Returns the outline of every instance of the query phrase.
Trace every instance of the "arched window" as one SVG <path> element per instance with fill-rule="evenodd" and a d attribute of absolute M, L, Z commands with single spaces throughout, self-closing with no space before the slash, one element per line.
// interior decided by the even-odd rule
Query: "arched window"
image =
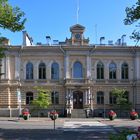
<path fill-rule="evenodd" d="M 104 92 L 100 91 L 98 91 L 97 94 L 97 104 L 104 104 Z"/>
<path fill-rule="evenodd" d="M 57 64 L 56 62 L 52 64 L 51 69 L 51 79 L 56 80 L 60 79 L 59 78 L 59 67 L 58 62 Z"/>
<path fill-rule="evenodd" d="M 27 92 L 26 95 L 26 102 L 27 106 L 29 103 L 30 105 L 33 100 L 33 93 L 31 92 Z"/>
<path fill-rule="evenodd" d="M 40 63 L 39 66 L 39 79 L 46 79 L 46 65 L 44 63 Z"/>
<path fill-rule="evenodd" d="M 124 79 L 128 79 L 128 65 L 129 64 L 123 63 L 121 67 L 121 78 Z"/>
<path fill-rule="evenodd" d="M 33 64 L 30 62 L 26 64 L 26 79 L 33 79 Z"/>
<path fill-rule="evenodd" d="M 59 104 L 59 93 L 55 91 L 54 90 L 51 94 L 51 98 L 52 104 L 55 104 L 53 105 L 58 104 Z"/>
<path fill-rule="evenodd" d="M 104 66 L 102 62 L 99 62 L 97 65 L 97 79 L 104 79 Z"/>
<path fill-rule="evenodd" d="M 83 78 L 83 67 L 81 63 L 79 62 L 75 62 L 73 66 L 73 78 Z"/>
<path fill-rule="evenodd" d="M 111 63 L 109 66 L 109 79 L 116 79 L 116 72 L 117 68 L 115 63 Z"/>

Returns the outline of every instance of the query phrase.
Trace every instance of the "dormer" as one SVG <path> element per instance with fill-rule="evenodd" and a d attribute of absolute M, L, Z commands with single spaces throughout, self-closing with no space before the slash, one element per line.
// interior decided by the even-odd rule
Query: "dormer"
<path fill-rule="evenodd" d="M 84 35 L 85 27 L 79 24 L 77 24 L 71 27 L 70 28 L 71 35 L 71 39 L 67 39 L 66 42 L 67 44 L 74 45 L 84 45 L 88 44 L 89 40 L 90 39 L 84 39 Z"/>

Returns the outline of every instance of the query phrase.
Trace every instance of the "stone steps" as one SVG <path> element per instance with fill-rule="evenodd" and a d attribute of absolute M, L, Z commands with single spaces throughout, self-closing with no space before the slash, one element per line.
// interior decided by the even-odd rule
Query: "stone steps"
<path fill-rule="evenodd" d="M 85 111 L 84 109 L 73 109 L 71 112 L 71 117 L 74 118 L 86 118 Z"/>

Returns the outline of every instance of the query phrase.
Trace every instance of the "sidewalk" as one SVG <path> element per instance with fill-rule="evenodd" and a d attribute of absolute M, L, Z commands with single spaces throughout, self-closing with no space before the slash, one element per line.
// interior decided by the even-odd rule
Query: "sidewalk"
<path fill-rule="evenodd" d="M 110 121 L 109 118 L 102 118 L 98 117 L 90 118 L 62 118 L 60 117 L 56 120 L 70 121 L 71 120 L 76 121 L 80 120 L 81 122 L 81 120 L 88 121 L 97 121 L 112 122 L 123 122 L 121 121 L 125 122 L 123 121 L 127 122 L 125 121 L 129 122 L 127 121 L 132 122 L 138 121 L 139 123 L 140 121 L 140 119 L 134 120 L 132 120 L 128 118 L 124 119 L 123 117 L 123 119 L 119 118 L 114 119 L 116 120 Z M 26 121 L 51 121 L 51 118 L 45 117 L 32 117 L 28 120 Z M 6 121 L 11 120 L 21 120 L 19 121 L 25 120 L 21 117 L 22 118 L 14 117 L 0 117 L 0 121 L 6 120 L 4 121 L 8 120 Z"/>
<path fill-rule="evenodd" d="M 127 129 L 125 128 L 136 130 L 140 125 L 140 121 L 139 119 L 135 120 L 131 120 L 127 118 L 128 119 L 118 119 L 116 118 L 115 120 L 111 121 L 107 118 L 103 119 L 105 118 L 57 118 L 55 122 L 57 127 L 63 127 L 65 122 L 75 121 L 76 122 L 87 122 L 85 121 L 89 122 L 89 123 L 94 121 L 95 122 L 99 122 L 103 124 L 105 124 L 113 128 L 116 132 L 120 132 L 123 129 Z M 49 125 L 52 126 L 54 121 L 49 118 L 45 117 L 32 117 L 28 120 L 24 120 L 23 118 L 11 117 L 12 118 L 8 117 L 0 117 L 0 122 L 5 122 L 3 121 L 8 122 L 8 121 L 11 122 L 15 122 L 27 125 L 27 124 L 31 124 L 36 125 L 36 126 L 41 125 L 45 126 L 47 123 L 48 127 Z"/>

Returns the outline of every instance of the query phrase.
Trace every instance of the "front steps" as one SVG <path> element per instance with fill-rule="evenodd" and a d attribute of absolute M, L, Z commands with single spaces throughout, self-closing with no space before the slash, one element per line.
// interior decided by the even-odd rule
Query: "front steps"
<path fill-rule="evenodd" d="M 83 109 L 75 109 L 71 110 L 71 118 L 86 118 L 85 110 Z"/>

